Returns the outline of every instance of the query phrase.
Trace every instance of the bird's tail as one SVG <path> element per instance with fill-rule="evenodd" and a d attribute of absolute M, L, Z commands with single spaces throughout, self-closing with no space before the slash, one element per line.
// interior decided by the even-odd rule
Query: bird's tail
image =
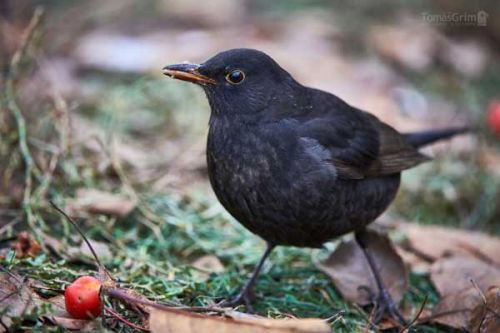
<path fill-rule="evenodd" d="M 449 138 L 459 134 L 465 133 L 471 130 L 469 127 L 458 127 L 456 128 L 450 128 L 431 130 L 419 132 L 405 133 L 404 136 L 409 143 L 416 148 L 419 148 L 437 141 Z"/>

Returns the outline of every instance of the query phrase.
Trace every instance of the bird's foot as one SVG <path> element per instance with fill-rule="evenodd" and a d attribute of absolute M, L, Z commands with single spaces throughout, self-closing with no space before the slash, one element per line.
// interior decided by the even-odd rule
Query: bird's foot
<path fill-rule="evenodd" d="M 245 290 L 247 291 L 241 291 L 239 294 L 232 298 L 221 301 L 218 305 L 218 306 L 223 307 L 235 307 L 239 305 L 245 305 L 247 314 L 248 313 L 254 313 L 254 309 L 253 308 L 252 303 L 255 298 L 255 296 L 252 291 Z"/>
<path fill-rule="evenodd" d="M 391 318 L 397 321 L 401 325 L 405 326 L 407 323 L 404 317 L 398 309 L 396 304 L 390 295 L 388 291 L 384 288 L 376 295 L 369 287 L 364 286 L 359 289 L 361 289 L 367 292 L 369 297 L 374 305 L 375 306 L 372 318 L 372 323 L 376 324 L 380 322 L 386 313 L 390 318 Z"/>
<path fill-rule="evenodd" d="M 376 297 L 374 301 L 375 305 L 375 309 L 373 318 L 373 322 L 376 323 L 380 322 L 385 314 L 386 314 L 403 326 L 406 326 L 407 323 L 404 317 L 398 309 L 396 304 L 390 295 L 386 288 L 383 288 Z"/>

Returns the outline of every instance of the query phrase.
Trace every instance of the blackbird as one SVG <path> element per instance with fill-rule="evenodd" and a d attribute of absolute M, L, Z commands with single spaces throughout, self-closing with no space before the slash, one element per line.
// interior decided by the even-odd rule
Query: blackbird
<path fill-rule="evenodd" d="M 403 323 L 403 318 L 383 285 L 370 253 L 366 249 L 365 228 L 384 212 L 395 196 L 400 183 L 400 173 L 430 159 L 418 151 L 419 147 L 467 131 L 467 128 L 450 128 L 413 133 L 402 134 L 370 114 L 351 106 L 333 94 L 301 85 L 269 56 L 260 51 L 251 49 L 232 49 L 218 54 L 201 64 L 178 64 L 165 66 L 162 73 L 173 78 L 198 84 L 203 88 L 211 108 L 207 146 L 207 159 L 209 179 L 218 199 L 231 215 L 249 230 L 263 238 L 267 243 L 266 251 L 238 295 L 222 304 L 228 306 L 244 303 L 249 307 L 254 283 L 264 262 L 275 246 L 321 247 L 323 243 L 350 232 L 354 232 L 355 238 L 362 249 L 379 288 L 376 300 L 376 321 L 386 312 Z"/>

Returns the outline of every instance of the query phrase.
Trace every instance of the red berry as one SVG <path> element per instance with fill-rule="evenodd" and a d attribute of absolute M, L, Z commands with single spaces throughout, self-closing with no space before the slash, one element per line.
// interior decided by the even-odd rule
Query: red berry
<path fill-rule="evenodd" d="M 96 278 L 89 276 L 82 276 L 77 279 L 65 289 L 65 303 L 67 312 L 73 317 L 77 319 L 88 319 L 96 317 L 101 314 L 103 307 L 99 294 L 101 285 L 101 282 Z"/>
<path fill-rule="evenodd" d="M 500 136 L 500 100 L 494 100 L 489 104 L 488 109 L 487 122 L 490 129 L 496 134 Z"/>

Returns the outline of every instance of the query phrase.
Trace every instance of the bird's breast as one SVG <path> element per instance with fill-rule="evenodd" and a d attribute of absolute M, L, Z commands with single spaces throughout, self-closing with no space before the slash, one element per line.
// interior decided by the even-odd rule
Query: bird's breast
<path fill-rule="evenodd" d="M 232 190 L 250 190 L 265 181 L 272 177 L 273 173 L 283 169 L 282 160 L 279 156 L 278 147 L 276 147 L 255 133 L 243 133 L 210 133 L 207 144 L 207 161 L 214 188 L 216 192 L 223 189 Z"/>
<path fill-rule="evenodd" d="M 328 168 L 324 168 L 316 158 L 304 152 L 301 142 L 290 129 L 282 126 L 267 128 L 263 126 L 259 128 L 240 128 L 238 132 L 233 128 L 210 128 L 207 146 L 207 159 L 211 184 L 219 200 L 232 215 L 249 229 L 259 234 L 263 225 L 289 223 L 299 220 L 320 219 L 325 210 L 318 209 L 327 202 L 328 193 L 335 181 L 335 174 Z"/>

